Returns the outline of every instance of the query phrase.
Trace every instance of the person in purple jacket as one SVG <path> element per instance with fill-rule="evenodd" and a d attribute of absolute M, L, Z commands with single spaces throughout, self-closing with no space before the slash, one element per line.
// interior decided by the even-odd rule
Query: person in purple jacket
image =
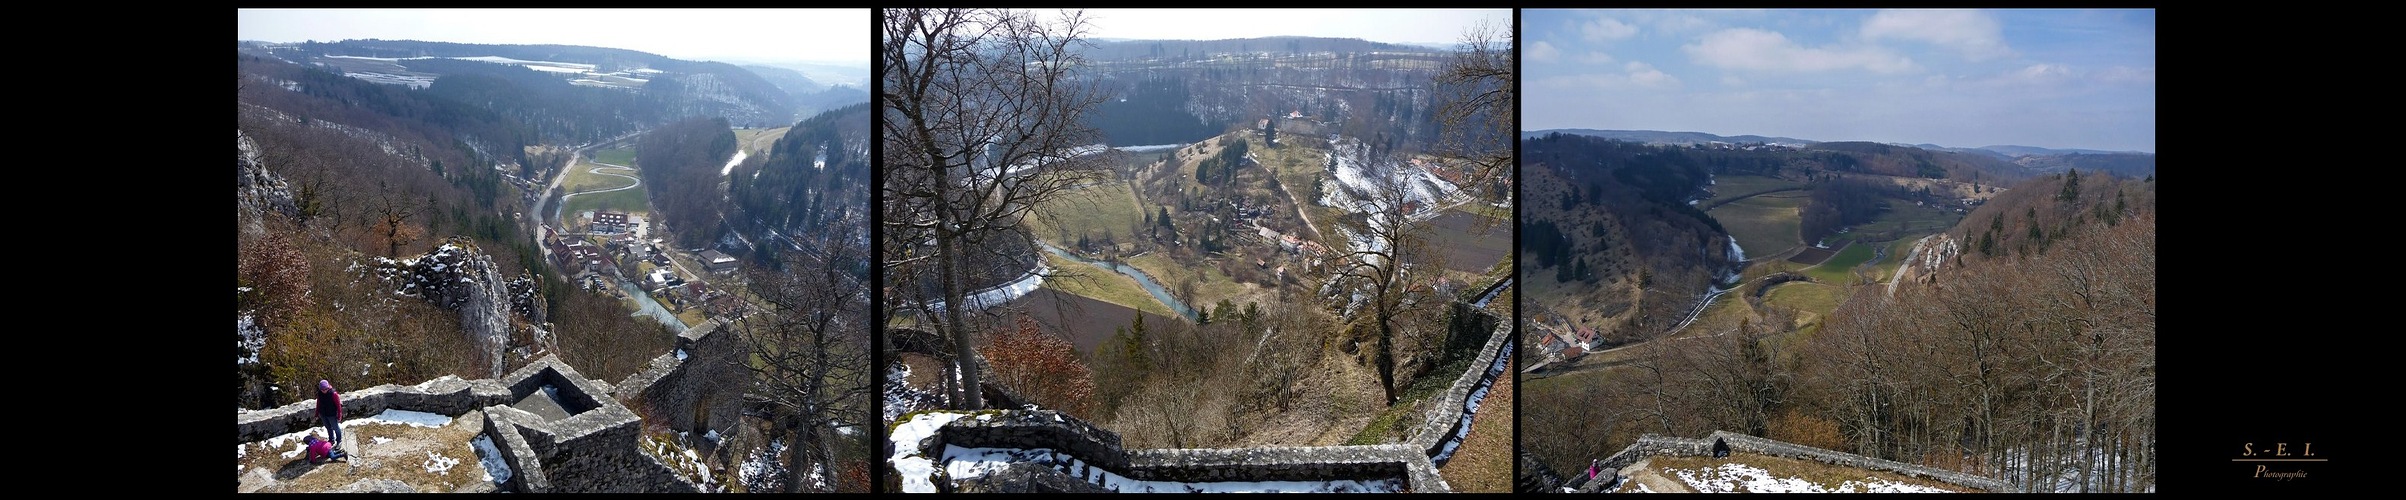
<path fill-rule="evenodd" d="M 306 446 L 306 456 L 309 463 L 314 464 L 320 464 L 347 457 L 334 449 L 331 442 L 318 438 L 314 433 L 303 438 Z"/>
<path fill-rule="evenodd" d="M 340 424 L 343 414 L 342 402 L 340 397 L 328 380 L 320 380 L 318 384 L 317 407 L 317 414 L 328 433 L 328 440 L 334 449 L 339 450 L 342 442 L 342 430 Z"/>

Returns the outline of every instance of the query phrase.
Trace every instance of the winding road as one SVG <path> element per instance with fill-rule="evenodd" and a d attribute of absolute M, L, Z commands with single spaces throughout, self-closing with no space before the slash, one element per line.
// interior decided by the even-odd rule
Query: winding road
<path fill-rule="evenodd" d="M 637 188 L 641 186 L 641 181 L 638 177 L 616 173 L 603 172 L 602 168 L 613 168 L 625 170 L 630 172 L 634 171 L 633 167 L 595 162 L 588 162 L 597 166 L 590 169 L 592 174 L 624 178 L 633 182 L 629 185 L 609 189 L 582 191 L 563 195 L 560 206 L 554 207 L 553 220 L 558 221 L 564 218 L 563 210 L 570 198 L 580 195 L 605 193 Z"/>

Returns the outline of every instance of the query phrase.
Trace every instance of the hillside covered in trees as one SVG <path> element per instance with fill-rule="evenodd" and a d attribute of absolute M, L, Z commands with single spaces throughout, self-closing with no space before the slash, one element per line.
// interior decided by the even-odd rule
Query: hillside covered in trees
<path fill-rule="evenodd" d="M 1716 285 L 1738 264 L 1727 251 L 1728 235 L 1717 220 L 1687 202 L 1700 197 L 1713 169 L 1726 167 L 1679 148 L 1658 147 L 1577 135 L 1553 135 L 1523 140 L 1520 179 L 1527 208 L 1520 215 L 1524 286 L 1561 292 L 1523 293 L 1531 301 L 1569 300 L 1594 313 L 1590 327 L 1605 332 L 1609 344 L 1636 341 L 1673 324 L 1698 295 Z M 1726 163 L 1746 166 L 1746 157 L 1736 157 Z"/>
<path fill-rule="evenodd" d="M 1098 42 L 1080 52 L 1093 66 L 1082 77 L 1110 98 L 1092 113 L 1092 124 L 1114 145 L 1144 145 L 1194 142 L 1237 128 L 1257 129 L 1256 120 L 1300 115 L 1323 132 L 1369 138 L 1391 149 L 1411 153 L 1436 142 L 1438 132 L 1434 77 L 1450 55 L 1444 50 L 1343 38 L 1305 37 L 1271 37 L 1201 41 L 1187 40 L 1133 40 Z"/>
<path fill-rule="evenodd" d="M 512 108 L 501 111 L 533 126 L 559 128 L 561 136 L 585 141 L 609 137 L 647 125 L 690 116 L 720 116 L 742 126 L 781 126 L 798 120 L 804 107 L 796 96 L 814 96 L 820 88 L 798 93 L 779 86 L 750 69 L 726 63 L 682 60 L 633 50 L 565 45 L 507 45 L 367 39 L 244 47 L 246 53 L 310 65 L 338 68 L 341 72 L 400 81 L 438 82 L 453 77 L 471 77 L 471 81 L 454 83 L 463 101 Z M 479 100 L 465 97 L 495 97 L 495 93 L 511 93 L 511 99 Z"/>
<path fill-rule="evenodd" d="M 1640 434 L 1689 435 L 1722 430 L 2003 479 L 2022 492 L 2151 492 L 2157 479 L 2155 181 L 2068 170 L 2006 186 L 1951 226 L 1893 243 L 1884 265 L 1863 264 L 1853 279 L 1832 281 L 1781 262 L 1756 262 L 1746 276 L 1782 274 L 1786 279 L 1747 280 L 1743 300 L 1722 299 L 1677 336 L 1642 342 L 1606 355 L 1604 367 L 1530 380 L 1531 404 L 1523 443 L 1551 467 L 1568 468 L 1627 446 Z"/>
<path fill-rule="evenodd" d="M 743 216 L 732 219 L 749 240 L 759 241 L 786 235 L 823 232 L 828 224 L 848 217 L 853 225 L 868 219 L 869 191 L 861 188 L 871 183 L 869 155 L 870 105 L 862 103 L 831 110 L 796 124 L 774 143 L 767 155 L 738 164 L 727 177 L 729 197 Z"/>
<path fill-rule="evenodd" d="M 246 201 L 238 212 L 238 402 L 247 409 L 292 403 L 320 378 L 347 387 L 420 382 L 443 374 L 482 377 L 544 353 L 560 353 L 594 376 L 624 376 L 668 344 L 662 325 L 627 316 L 613 298 L 570 287 L 543 259 L 518 219 L 532 186 L 520 173 L 554 170 L 566 157 L 546 147 L 537 127 L 435 91 L 371 83 L 314 68 L 250 56 L 238 56 L 238 155 Z M 471 280 L 478 289 L 432 290 L 430 277 Z"/>

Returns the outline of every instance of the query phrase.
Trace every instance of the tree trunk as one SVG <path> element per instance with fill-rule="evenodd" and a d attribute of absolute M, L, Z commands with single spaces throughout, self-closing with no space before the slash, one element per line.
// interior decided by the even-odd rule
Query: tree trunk
<path fill-rule="evenodd" d="M 949 228 L 937 227 L 941 268 L 939 274 L 944 290 L 945 301 L 943 326 L 948 329 L 955 348 L 953 364 L 959 376 L 956 401 L 962 409 L 975 410 L 984 408 L 971 332 L 963 323 L 962 309 L 966 307 L 965 295 L 958 272 L 960 262 L 958 235 L 952 233 Z M 939 211 L 949 213 L 949 207 L 938 207 Z"/>

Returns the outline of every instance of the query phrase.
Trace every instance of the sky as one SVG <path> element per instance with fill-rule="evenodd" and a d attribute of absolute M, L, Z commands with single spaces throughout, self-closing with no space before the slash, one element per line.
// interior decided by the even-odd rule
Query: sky
<path fill-rule="evenodd" d="M 1454 46 L 1473 24 L 1483 20 L 1498 26 L 1509 26 L 1513 15 L 1510 9 L 1087 9 L 1083 11 L 1093 23 L 1092 39 L 1117 39 L 1208 40 L 1278 36 L 1306 36 L 1355 38 L 1388 43 Z"/>
<path fill-rule="evenodd" d="M 870 18 L 868 9 L 238 9 L 238 39 L 275 42 L 330 41 L 368 38 L 490 44 L 554 44 L 591 46 L 642 51 L 678 59 L 746 63 L 848 63 L 867 66 L 871 48 Z"/>
<path fill-rule="evenodd" d="M 1965 147 L 2004 145 L 2156 152 L 2156 26 L 2154 10 L 1526 10 L 1522 11 L 1523 130 L 1574 128 L 1705 132 L 1724 136 L 1749 134 L 1823 141 L 1849 140 Z"/>

